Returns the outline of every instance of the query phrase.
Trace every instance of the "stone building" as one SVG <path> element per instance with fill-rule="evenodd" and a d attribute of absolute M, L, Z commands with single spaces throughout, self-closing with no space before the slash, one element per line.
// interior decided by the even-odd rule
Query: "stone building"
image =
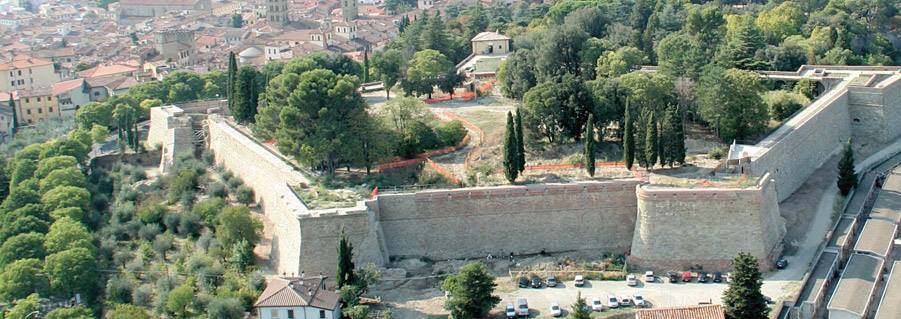
<path fill-rule="evenodd" d="M 497 32 L 491 32 L 489 31 L 480 33 L 471 39 L 472 47 L 472 52 L 477 55 L 482 54 L 506 54 L 510 52 L 510 38 Z"/>
<path fill-rule="evenodd" d="M 358 17 L 358 5 L 357 0 L 341 0 L 341 7 L 342 17 L 345 21 L 349 21 L 354 20 Z"/>
<path fill-rule="evenodd" d="M 417 0 L 417 8 L 421 10 L 426 10 L 430 9 L 435 6 L 434 5 L 434 0 Z"/>
<path fill-rule="evenodd" d="M 74 117 L 77 110 L 82 106 L 90 102 L 89 89 L 85 80 L 81 78 L 77 79 L 60 82 L 53 85 L 52 90 L 52 96 L 56 98 L 58 106 L 63 117 Z"/>
<path fill-rule="evenodd" d="M 26 55 L 17 55 L 10 60 L 0 63 L 0 91 L 6 92 L 17 90 L 30 90 L 36 88 L 47 88 L 58 82 L 60 78 L 54 71 L 53 62 L 44 59 L 36 58 Z"/>
<path fill-rule="evenodd" d="M 50 88 L 38 88 L 38 89 L 14 91 L 10 93 L 0 94 L 0 95 L 6 98 L 1 102 L 7 109 L 10 94 L 15 105 L 18 122 L 18 126 L 27 126 L 51 118 L 58 118 L 62 117 L 60 110 Z"/>
<path fill-rule="evenodd" d="M 281 26 L 285 25 L 289 22 L 288 7 L 288 0 L 266 0 L 266 5 L 265 3 L 267 20 L 270 25 Z"/>
<path fill-rule="evenodd" d="M 119 5 L 118 18 L 121 21 L 131 18 L 151 18 L 161 16 L 168 12 L 179 11 L 197 12 L 200 11 L 211 11 L 212 6 L 210 0 L 120 0 Z"/>
<path fill-rule="evenodd" d="M 196 47 L 194 37 L 195 32 L 191 30 L 170 29 L 168 30 L 154 32 L 155 48 L 163 59 L 182 65 L 189 65 L 193 64 L 196 51 Z"/>
<path fill-rule="evenodd" d="M 301 319 L 341 319 L 340 298 L 336 292 L 327 289 L 325 283 L 325 277 L 300 277 L 298 278 L 274 278 L 268 282 L 266 288 L 255 303 L 254 307 L 257 311 L 258 318 L 265 319 L 294 318 Z"/>

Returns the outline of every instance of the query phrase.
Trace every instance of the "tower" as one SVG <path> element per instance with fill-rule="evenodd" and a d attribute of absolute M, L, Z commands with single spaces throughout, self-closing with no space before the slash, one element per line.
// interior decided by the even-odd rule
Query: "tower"
<path fill-rule="evenodd" d="M 273 25 L 283 25 L 289 22 L 288 19 L 288 0 L 266 0 L 266 13 L 268 22 Z"/>
<path fill-rule="evenodd" d="M 357 0 L 341 0 L 342 17 L 346 21 L 351 21 L 356 19 L 358 15 Z"/>

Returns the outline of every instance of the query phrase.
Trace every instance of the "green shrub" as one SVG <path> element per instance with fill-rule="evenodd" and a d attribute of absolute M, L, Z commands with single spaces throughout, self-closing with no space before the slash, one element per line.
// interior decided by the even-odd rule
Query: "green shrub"
<path fill-rule="evenodd" d="M 228 195 L 228 190 L 226 185 L 220 182 L 214 182 L 209 185 L 207 190 L 208 194 L 212 197 L 226 198 Z"/>
<path fill-rule="evenodd" d="M 240 203 L 248 205 L 254 202 L 254 194 L 252 189 L 246 186 L 242 185 L 243 186 L 238 187 L 235 193 L 236 200 Z"/>
<path fill-rule="evenodd" d="M 185 193 L 192 192 L 196 189 L 198 181 L 198 175 L 196 171 L 192 170 L 181 170 L 178 174 L 171 182 L 170 184 L 167 198 L 170 204 L 176 203 Z"/>
<path fill-rule="evenodd" d="M 459 141 L 463 139 L 467 132 L 460 121 L 455 120 L 439 126 L 435 129 L 437 137 L 440 142 L 442 146 L 449 146 L 456 145 Z"/>
<path fill-rule="evenodd" d="M 809 99 L 803 95 L 782 90 L 778 90 L 776 91 L 770 91 L 763 95 L 763 99 L 767 106 L 770 117 L 775 120 L 781 121 L 789 117 L 802 108 L 806 104 L 810 103 Z"/>
<path fill-rule="evenodd" d="M 203 224 L 209 227 L 215 226 L 216 222 L 216 218 L 221 210 L 226 204 L 224 198 L 214 197 L 196 204 L 192 209 L 192 212 L 198 216 Z"/>
<path fill-rule="evenodd" d="M 156 205 L 152 205 L 141 207 L 138 211 L 138 217 L 143 223 L 148 224 L 159 224 L 163 219 L 167 212 L 167 210 L 165 206 L 158 204 L 154 204 Z"/>
<path fill-rule="evenodd" d="M 722 159 L 725 155 L 725 151 L 720 147 L 715 147 L 709 150 L 707 155 L 711 158 L 718 160 Z"/>
<path fill-rule="evenodd" d="M 230 189 L 233 190 L 243 185 L 243 181 L 238 177 L 237 176 L 233 176 L 226 180 L 226 181 Z"/>

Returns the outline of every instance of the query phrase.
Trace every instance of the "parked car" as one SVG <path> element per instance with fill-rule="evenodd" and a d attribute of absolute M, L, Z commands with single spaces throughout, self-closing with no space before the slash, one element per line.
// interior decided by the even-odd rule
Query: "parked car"
<path fill-rule="evenodd" d="M 525 277 L 520 277 L 519 280 L 518 284 L 520 288 L 528 288 L 529 286 L 529 280 Z"/>
<path fill-rule="evenodd" d="M 631 297 L 632 296 L 627 295 L 623 295 L 619 297 L 619 303 L 621 307 L 625 307 L 632 306 L 633 304 Z"/>
<path fill-rule="evenodd" d="M 517 300 L 516 314 L 519 316 L 523 316 L 528 317 L 529 315 L 529 308 L 526 299 L 522 298 L 521 298 Z"/>
<path fill-rule="evenodd" d="M 788 260 L 784 258 L 780 258 L 780 259 L 776 261 L 775 266 L 778 269 L 785 269 L 788 265 L 789 264 Z"/>
<path fill-rule="evenodd" d="M 540 288 L 542 283 L 540 277 L 536 276 L 532 276 L 531 279 L 531 287 L 534 288 Z"/>
<path fill-rule="evenodd" d="M 553 317 L 558 317 L 562 316 L 562 310 L 560 307 L 559 303 L 556 302 L 552 302 L 550 306 L 550 312 Z"/>
<path fill-rule="evenodd" d="M 626 276 L 626 284 L 629 286 L 636 286 L 637 284 L 637 279 L 635 275 L 631 274 L 630 274 Z"/>
<path fill-rule="evenodd" d="M 698 275 L 698 282 L 702 283 L 706 283 L 708 280 L 708 274 L 705 272 L 700 272 Z"/>
<path fill-rule="evenodd" d="M 675 272 L 668 272 L 667 277 L 668 275 L 668 281 L 671 283 L 675 283 L 679 282 L 680 279 L 678 274 Z"/>
<path fill-rule="evenodd" d="M 723 280 L 723 274 L 720 272 L 714 272 L 712 281 L 715 283 L 721 283 Z"/>
<path fill-rule="evenodd" d="M 513 319 L 517 317 L 517 313 L 515 308 L 513 304 L 509 304 L 506 306 L 505 315 L 506 313 L 506 318 L 511 319 Z"/>
<path fill-rule="evenodd" d="M 584 286 L 585 283 L 584 278 L 582 275 L 576 275 L 574 280 L 574 284 L 576 287 L 580 287 Z"/>
<path fill-rule="evenodd" d="M 632 299 L 633 302 L 636 307 L 645 307 L 649 306 L 648 302 L 645 300 L 641 294 L 636 292 L 637 293 L 633 294 Z"/>
<path fill-rule="evenodd" d="M 593 311 L 603 311 L 604 307 L 602 302 L 600 298 L 596 297 L 593 297 L 590 302 L 590 306 Z"/>
<path fill-rule="evenodd" d="M 647 283 L 651 283 L 656 281 L 656 278 L 653 271 L 646 271 L 644 277 L 645 282 Z"/>
<path fill-rule="evenodd" d="M 691 272 L 686 271 L 681 273 L 681 280 L 684 282 L 689 282 L 692 280 L 692 276 Z"/>
<path fill-rule="evenodd" d="M 555 276 L 549 276 L 546 282 L 547 287 L 556 287 L 558 283 L 558 282 Z"/>
<path fill-rule="evenodd" d="M 620 304 L 619 305 L 619 301 L 616 296 L 612 295 L 609 295 L 607 299 L 607 305 L 605 305 L 609 308 L 618 308 Z"/>

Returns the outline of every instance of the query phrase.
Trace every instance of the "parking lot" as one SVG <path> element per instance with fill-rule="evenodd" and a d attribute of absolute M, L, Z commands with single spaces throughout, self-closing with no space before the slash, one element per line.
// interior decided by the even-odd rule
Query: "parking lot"
<path fill-rule="evenodd" d="M 727 287 L 727 283 L 700 283 L 695 280 L 691 282 L 668 283 L 665 278 L 658 277 L 655 282 L 649 283 L 640 280 L 637 285 L 633 287 L 627 286 L 626 281 L 587 281 L 583 287 L 575 287 L 572 281 L 562 282 L 555 287 L 527 288 L 518 288 L 510 292 L 501 293 L 502 302 L 498 306 L 498 311 L 502 313 L 507 304 L 515 304 L 517 299 L 526 298 L 530 308 L 530 317 L 550 317 L 549 310 L 550 304 L 556 302 L 565 310 L 564 316 L 568 314 L 571 304 L 575 302 L 578 292 L 589 304 L 591 299 L 597 297 L 604 301 L 607 295 L 612 294 L 619 296 L 640 293 L 649 303 L 652 307 L 670 307 L 692 305 L 711 302 L 716 304 L 721 303 L 720 298 Z M 763 293 L 777 300 L 784 288 L 781 282 L 764 282 Z"/>

